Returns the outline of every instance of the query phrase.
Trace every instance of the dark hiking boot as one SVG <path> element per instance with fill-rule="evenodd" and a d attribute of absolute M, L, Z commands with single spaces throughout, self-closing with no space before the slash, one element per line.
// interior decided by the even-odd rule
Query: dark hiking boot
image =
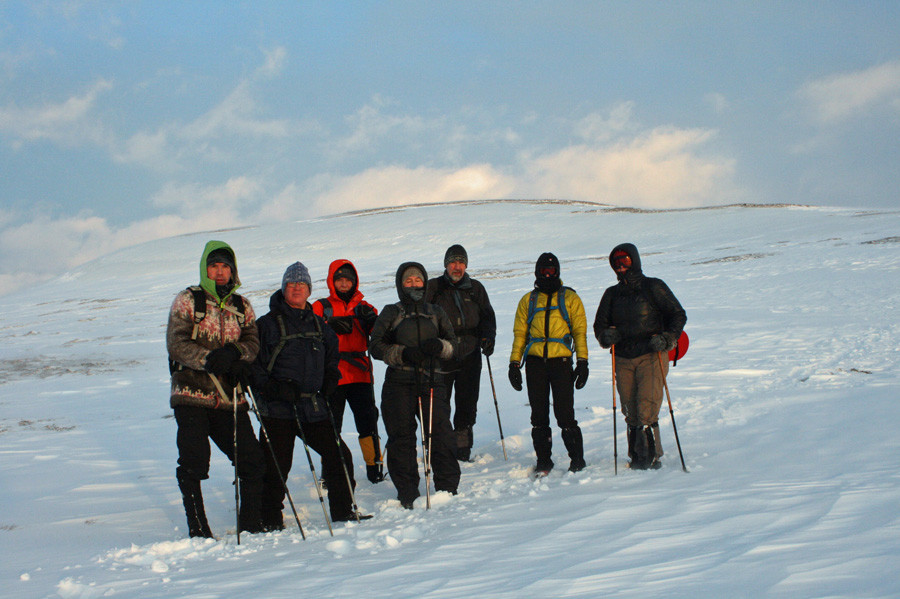
<path fill-rule="evenodd" d="M 583 456 L 583 438 L 580 428 L 577 426 L 562 429 L 561 434 L 570 458 L 569 472 L 578 472 L 582 470 L 587 466 Z"/>
<path fill-rule="evenodd" d="M 552 432 L 550 427 L 532 427 L 532 439 L 537 458 L 537 465 L 534 470 L 545 470 L 549 471 L 553 466 L 553 462 L 551 458 L 552 452 Z"/>
<path fill-rule="evenodd" d="M 457 441 L 456 456 L 458 461 L 470 462 L 471 458 L 471 451 L 473 444 L 473 432 L 472 427 L 466 427 L 455 430 Z"/>
<path fill-rule="evenodd" d="M 274 532 L 284 530 L 285 526 L 284 527 L 283 517 L 281 512 L 269 513 L 263 511 L 262 518 L 262 532 Z"/>
<path fill-rule="evenodd" d="M 374 465 L 366 465 L 366 474 L 367 478 L 372 484 L 376 484 L 385 480 L 385 477 L 383 471 L 383 464 L 376 464 Z"/>
<path fill-rule="evenodd" d="M 194 538 L 214 538 L 207 521 L 199 480 L 179 479 L 178 482 L 180 490 L 182 494 L 184 509 L 186 514 L 189 537 Z"/>
<path fill-rule="evenodd" d="M 332 522 L 351 522 L 359 520 L 360 521 L 371 519 L 373 518 L 373 514 L 365 514 L 358 512 L 354 512 L 352 511 L 348 513 L 341 513 L 337 515 L 331 515 Z"/>
<path fill-rule="evenodd" d="M 654 462 L 659 463 L 656 454 L 656 445 L 651 425 L 636 428 L 635 435 L 634 456 L 631 462 L 631 469 L 642 469 L 654 468 Z"/>

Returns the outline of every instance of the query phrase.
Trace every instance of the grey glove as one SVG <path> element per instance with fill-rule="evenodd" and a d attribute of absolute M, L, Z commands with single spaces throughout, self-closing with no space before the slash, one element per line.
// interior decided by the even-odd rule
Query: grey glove
<path fill-rule="evenodd" d="M 616 328 L 612 327 L 601 330 L 598 340 L 602 347 L 608 348 L 622 340 L 621 334 Z"/>
<path fill-rule="evenodd" d="M 652 351 L 656 352 L 660 352 L 664 351 L 668 349 L 668 341 L 664 335 L 660 334 L 652 336 L 649 342 L 649 346 Z"/>

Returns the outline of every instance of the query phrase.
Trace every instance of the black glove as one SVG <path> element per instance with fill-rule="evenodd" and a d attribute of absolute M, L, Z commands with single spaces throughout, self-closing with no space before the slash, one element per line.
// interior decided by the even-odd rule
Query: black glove
<path fill-rule="evenodd" d="M 430 338 L 424 341 L 420 346 L 421 350 L 426 356 L 433 357 L 439 357 L 443 350 L 443 343 L 440 338 Z"/>
<path fill-rule="evenodd" d="M 607 348 L 618 343 L 621 339 L 621 334 L 618 329 L 614 328 L 607 328 L 602 330 L 599 335 L 598 340 L 602 347 Z"/>
<path fill-rule="evenodd" d="M 492 355 L 494 350 L 494 346 L 495 342 L 494 339 L 486 338 L 482 338 L 480 344 L 481 350 L 483 354 L 488 357 Z"/>
<path fill-rule="evenodd" d="M 320 391 L 322 396 L 328 401 L 336 391 L 338 387 L 338 383 L 339 379 L 332 376 L 326 375 L 324 379 L 323 384 Z"/>
<path fill-rule="evenodd" d="M 668 341 L 665 336 L 661 334 L 657 334 L 652 336 L 649 342 L 649 346 L 652 351 L 657 352 L 661 352 L 668 349 Z"/>
<path fill-rule="evenodd" d="M 212 350 L 207 356 L 204 368 L 206 371 L 216 375 L 223 375 L 227 374 L 232 364 L 240 358 L 241 354 L 239 349 L 233 344 L 229 343 L 223 347 Z"/>
<path fill-rule="evenodd" d="M 250 363 L 240 360 L 236 360 L 229 368 L 227 372 L 228 377 L 236 383 L 241 383 L 246 387 L 249 383 L 252 372 L 252 369 Z"/>
<path fill-rule="evenodd" d="M 293 401 L 295 398 L 295 389 L 294 384 L 289 381 L 274 379 L 270 378 L 266 383 L 263 389 L 263 393 L 268 401 Z"/>
<path fill-rule="evenodd" d="M 588 361 L 583 359 L 578 359 L 573 373 L 575 384 L 574 382 L 575 389 L 581 389 L 585 386 L 589 375 Z"/>
<path fill-rule="evenodd" d="M 513 388 L 517 391 L 522 391 L 523 387 L 522 380 L 522 376 L 519 364 L 510 361 L 508 374 L 509 380 Z"/>
<path fill-rule="evenodd" d="M 358 319 L 364 323 L 371 324 L 378 318 L 374 308 L 367 304 L 358 304 L 354 309 L 354 313 Z"/>
<path fill-rule="evenodd" d="M 327 321 L 336 334 L 343 335 L 349 334 L 352 332 L 353 324 L 353 317 L 343 316 L 345 317 L 332 317 Z"/>
<path fill-rule="evenodd" d="M 414 347 L 407 347 L 403 349 L 402 356 L 404 361 L 416 365 L 421 364 L 426 361 L 428 357 L 419 346 Z"/>

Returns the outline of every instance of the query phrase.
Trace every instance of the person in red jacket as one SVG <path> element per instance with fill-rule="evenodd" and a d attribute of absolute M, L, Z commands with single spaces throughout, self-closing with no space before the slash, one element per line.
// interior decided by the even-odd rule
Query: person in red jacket
<path fill-rule="evenodd" d="M 330 264 L 327 280 L 330 296 L 315 301 L 312 308 L 316 314 L 323 317 L 338 336 L 339 344 L 341 378 L 336 392 L 328 399 L 340 434 L 342 426 L 345 405 L 350 404 L 359 437 L 359 442 L 366 465 L 367 477 L 373 484 L 384 480 L 383 465 L 377 425 L 379 414 L 375 401 L 371 360 L 367 354 L 369 336 L 377 316 L 377 310 L 365 300 L 358 288 L 359 278 L 355 267 L 348 259 L 337 259 Z"/>

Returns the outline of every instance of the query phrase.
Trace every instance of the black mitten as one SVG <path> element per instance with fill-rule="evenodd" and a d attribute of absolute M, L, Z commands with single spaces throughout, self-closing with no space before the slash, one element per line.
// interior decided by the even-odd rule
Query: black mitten
<path fill-rule="evenodd" d="M 418 346 L 414 347 L 407 347 L 403 349 L 402 356 L 404 361 L 416 365 L 422 364 L 428 357 Z"/>
<path fill-rule="evenodd" d="M 488 357 L 493 354 L 495 342 L 494 339 L 486 338 L 482 338 L 480 344 L 481 350 L 483 354 Z"/>
<path fill-rule="evenodd" d="M 353 318 L 345 316 L 343 317 L 332 317 L 327 321 L 336 334 L 341 335 L 349 334 L 352 332 L 353 324 Z"/>
<path fill-rule="evenodd" d="M 420 345 L 421 350 L 426 356 L 433 357 L 438 357 L 442 352 L 444 347 L 442 341 L 438 338 L 429 338 Z"/>
<path fill-rule="evenodd" d="M 207 356 L 204 368 L 206 371 L 216 375 L 223 375 L 227 374 L 230 368 L 235 361 L 239 360 L 241 354 L 239 349 L 233 344 L 228 343 L 224 347 L 211 350 Z"/>
<path fill-rule="evenodd" d="M 665 351 L 668 347 L 668 342 L 664 335 L 659 334 L 652 336 L 649 342 L 649 346 L 652 351 L 659 352 Z"/>

